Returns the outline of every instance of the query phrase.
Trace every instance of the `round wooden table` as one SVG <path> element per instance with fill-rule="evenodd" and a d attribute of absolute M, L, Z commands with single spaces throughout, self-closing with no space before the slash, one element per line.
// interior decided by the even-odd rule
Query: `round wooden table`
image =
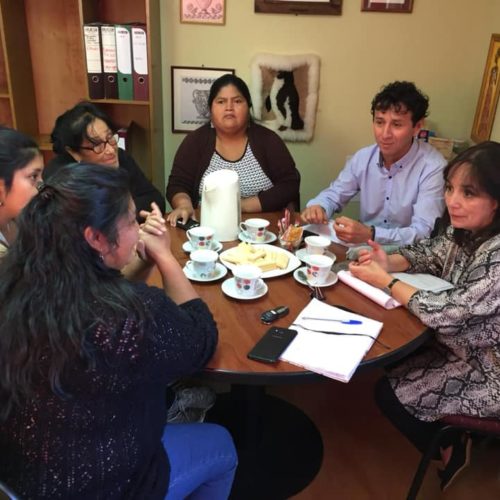
<path fill-rule="evenodd" d="M 203 378 L 232 384 L 230 393 L 218 396 L 217 403 L 207 416 L 207 420 L 220 423 L 229 429 L 235 440 L 239 454 L 239 465 L 231 498 L 246 499 L 271 499 L 288 498 L 306 487 L 321 467 L 322 455 L 322 439 L 314 423 L 298 408 L 278 398 L 267 395 L 264 387 L 268 385 L 319 380 L 322 376 L 282 361 L 270 365 L 247 359 L 247 354 L 270 326 L 260 323 L 261 312 L 284 304 L 290 308 L 290 314 L 272 325 L 288 327 L 311 299 L 309 288 L 297 282 L 291 273 L 266 280 L 269 293 L 255 300 L 240 300 L 229 297 L 222 292 L 221 283 L 231 276 L 230 272 L 223 279 L 206 283 L 193 282 L 194 287 L 213 313 L 219 329 L 219 342 L 216 352 L 201 374 Z M 403 307 L 391 310 L 384 309 L 340 281 L 333 286 L 322 288 L 328 304 L 346 307 L 354 312 L 382 322 L 384 326 L 378 339 L 391 348 L 387 349 L 374 342 L 357 370 L 391 363 L 409 354 L 423 343 L 431 334 L 426 327 Z M 182 266 L 190 256 L 181 248 L 187 237 L 182 229 L 171 229 L 172 249 Z M 278 212 L 258 214 L 271 222 L 269 230 L 277 232 Z M 329 249 L 337 255 L 337 262 L 345 259 L 345 247 L 333 243 Z M 153 272 L 148 283 L 162 286 L 158 272 Z M 239 241 L 223 242 L 224 250 L 237 245 Z"/>

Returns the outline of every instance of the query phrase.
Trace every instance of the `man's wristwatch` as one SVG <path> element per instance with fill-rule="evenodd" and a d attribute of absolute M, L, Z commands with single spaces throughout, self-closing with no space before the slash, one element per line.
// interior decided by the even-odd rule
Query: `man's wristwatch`
<path fill-rule="evenodd" d="M 370 227 L 371 231 L 371 240 L 374 241 L 375 241 L 375 226 L 371 225 Z"/>
<path fill-rule="evenodd" d="M 389 295 L 392 296 L 392 289 L 395 284 L 401 280 L 397 278 L 393 278 L 389 284 L 382 289 L 383 291 L 384 292 Z"/>

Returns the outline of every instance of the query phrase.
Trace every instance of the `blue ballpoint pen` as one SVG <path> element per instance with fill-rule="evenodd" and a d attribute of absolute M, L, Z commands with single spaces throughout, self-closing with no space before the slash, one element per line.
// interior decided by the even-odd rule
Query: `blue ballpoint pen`
<path fill-rule="evenodd" d="M 362 321 L 353 319 L 345 320 L 327 318 L 311 317 L 304 317 L 300 318 L 303 320 L 307 320 L 328 321 L 337 322 L 339 323 L 349 325 L 358 325 L 362 324 Z"/>

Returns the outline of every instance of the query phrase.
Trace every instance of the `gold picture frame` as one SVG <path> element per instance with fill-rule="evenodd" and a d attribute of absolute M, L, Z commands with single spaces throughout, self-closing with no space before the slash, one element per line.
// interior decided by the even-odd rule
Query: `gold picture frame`
<path fill-rule="evenodd" d="M 492 34 L 485 66 L 481 88 L 475 114 L 471 135 L 472 140 L 477 143 L 489 140 L 492 129 L 499 97 L 500 86 L 499 81 L 500 59 L 500 34 Z"/>
<path fill-rule="evenodd" d="M 225 16 L 226 0 L 180 0 L 180 22 L 183 23 L 198 24 L 221 25 L 225 25 Z"/>

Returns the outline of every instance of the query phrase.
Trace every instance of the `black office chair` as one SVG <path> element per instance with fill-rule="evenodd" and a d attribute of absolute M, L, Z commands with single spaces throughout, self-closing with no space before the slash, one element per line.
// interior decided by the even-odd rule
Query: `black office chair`
<path fill-rule="evenodd" d="M 485 436 L 500 437 L 500 420 L 463 416 L 458 415 L 445 417 L 441 421 L 444 425 L 436 433 L 430 444 L 421 459 L 408 493 L 407 500 L 416 500 L 420 488 L 429 464 L 431 460 L 439 450 L 440 444 L 448 433 L 459 431 Z"/>

